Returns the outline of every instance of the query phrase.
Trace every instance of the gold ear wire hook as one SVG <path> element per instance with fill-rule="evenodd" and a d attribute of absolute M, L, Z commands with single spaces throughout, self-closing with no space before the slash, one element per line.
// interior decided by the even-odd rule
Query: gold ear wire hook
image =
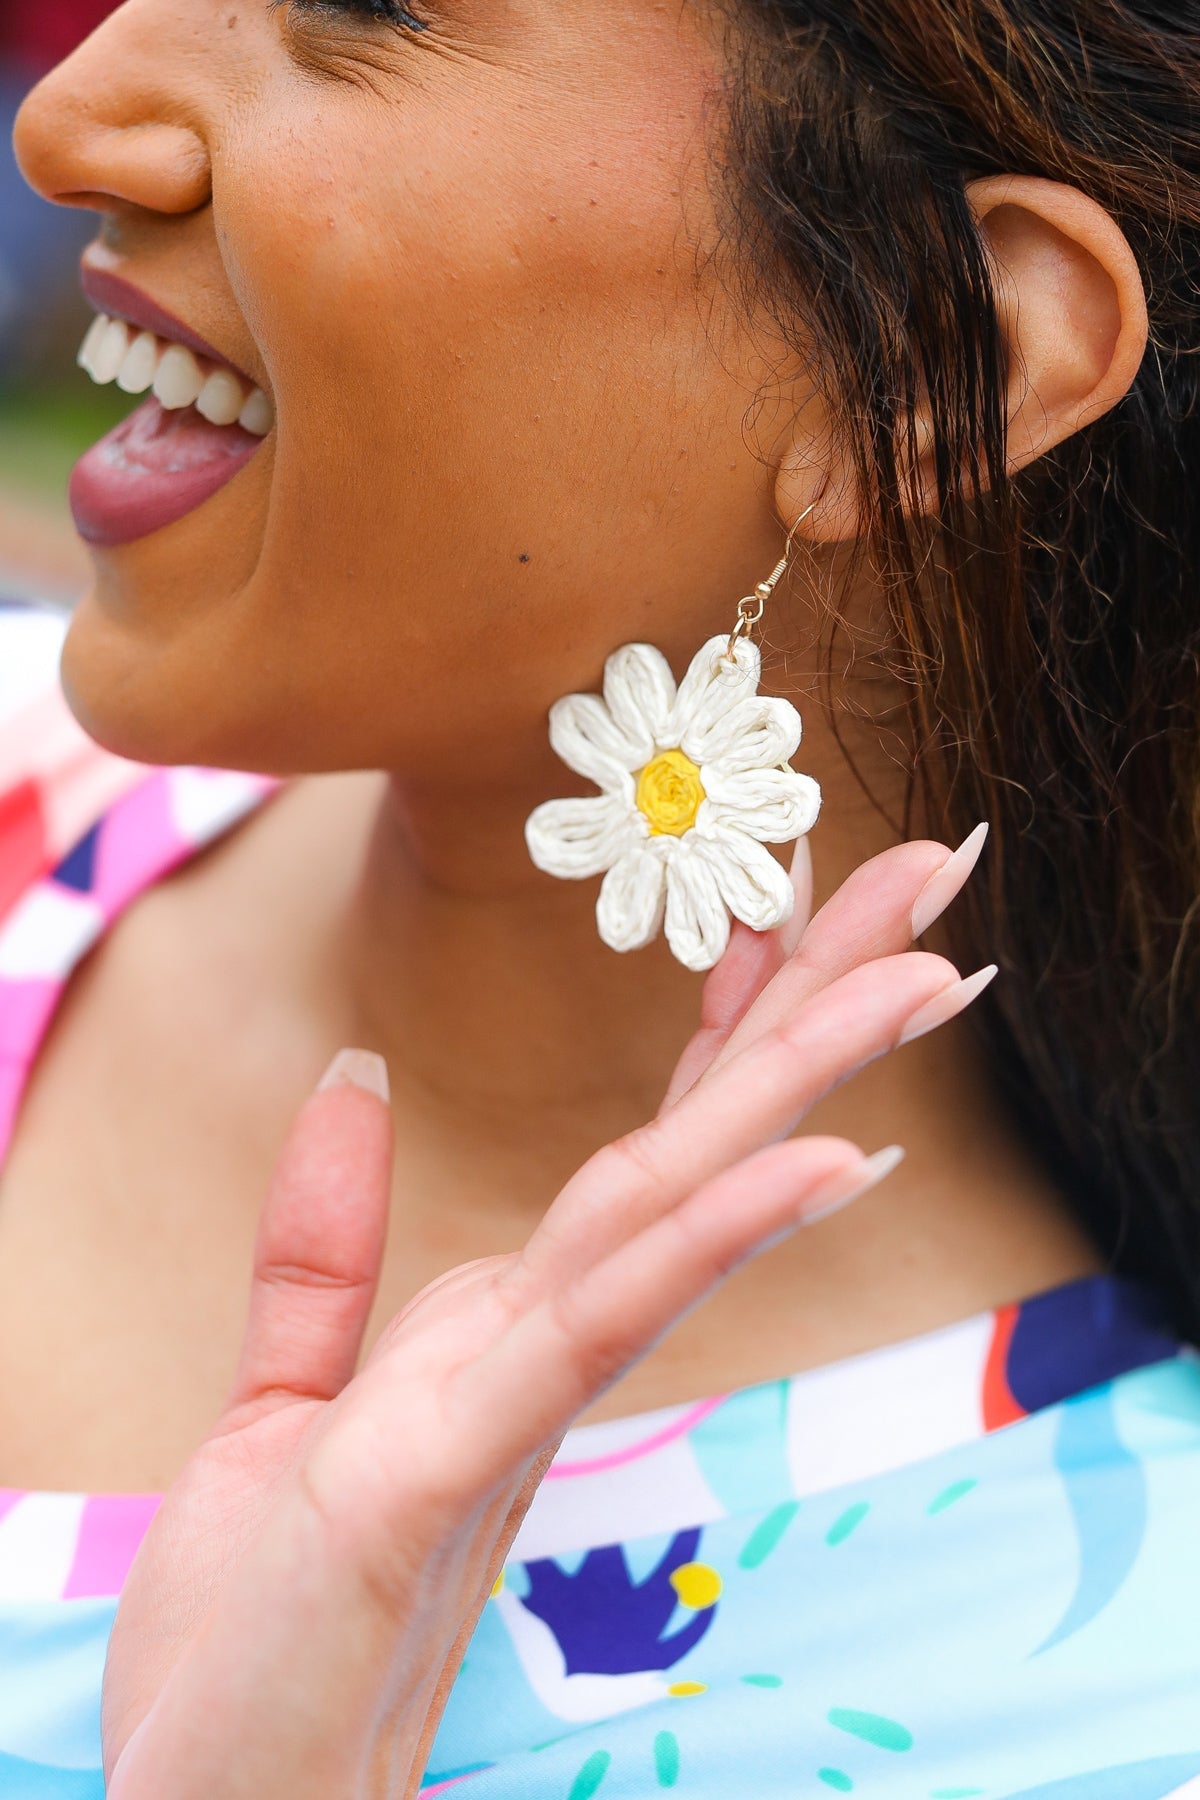
<path fill-rule="evenodd" d="M 800 527 L 816 508 L 818 501 L 814 500 L 796 520 L 788 533 L 783 556 L 765 580 L 757 584 L 753 594 L 745 597 L 738 602 L 738 617 L 731 633 L 725 654 L 725 661 L 734 662 L 737 642 L 741 637 L 748 637 L 764 616 L 766 605 L 791 566 L 793 548 L 796 535 Z"/>

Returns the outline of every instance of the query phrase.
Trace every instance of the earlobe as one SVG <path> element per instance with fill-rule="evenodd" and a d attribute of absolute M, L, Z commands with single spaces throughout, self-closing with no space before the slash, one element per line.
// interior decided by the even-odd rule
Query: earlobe
<path fill-rule="evenodd" d="M 971 184 L 966 190 L 993 258 L 1000 315 L 1010 350 L 1009 412 L 1009 467 L 1014 473 L 1105 414 L 1125 396 L 1138 373 L 1149 336 L 1144 285 L 1134 253 L 1115 219 L 1097 202 L 1068 185 L 1032 177 L 992 177 Z"/>
<path fill-rule="evenodd" d="M 814 395 L 802 412 L 804 430 L 797 428 L 788 434 L 780 455 L 775 481 L 775 510 L 797 541 L 828 544 L 847 542 L 862 535 L 864 524 L 858 486 L 849 458 L 840 451 L 841 435 L 826 414 L 825 404 Z M 813 430 L 812 413 L 819 405 L 823 418 L 819 429 Z"/>

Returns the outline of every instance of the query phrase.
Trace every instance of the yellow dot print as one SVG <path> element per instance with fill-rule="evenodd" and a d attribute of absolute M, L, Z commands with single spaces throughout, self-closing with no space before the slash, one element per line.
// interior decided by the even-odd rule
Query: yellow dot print
<path fill-rule="evenodd" d="M 677 1568 L 669 1577 L 681 1604 L 697 1611 L 706 1609 L 714 1605 L 722 1594 L 723 1586 L 721 1578 L 717 1571 L 707 1564 L 692 1562 Z"/>

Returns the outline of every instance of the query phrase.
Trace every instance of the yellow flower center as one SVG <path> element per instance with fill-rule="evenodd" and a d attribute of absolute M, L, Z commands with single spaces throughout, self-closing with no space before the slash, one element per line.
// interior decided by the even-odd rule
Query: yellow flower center
<path fill-rule="evenodd" d="M 700 769 L 680 749 L 664 751 L 644 767 L 638 779 L 636 802 L 639 809 L 649 821 L 652 835 L 681 836 L 693 827 L 700 805 L 706 796 L 700 777 Z"/>

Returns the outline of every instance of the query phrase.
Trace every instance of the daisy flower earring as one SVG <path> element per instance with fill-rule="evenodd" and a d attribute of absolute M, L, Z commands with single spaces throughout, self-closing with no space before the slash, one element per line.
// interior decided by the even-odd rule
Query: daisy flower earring
<path fill-rule="evenodd" d="M 759 932 L 776 928 L 791 916 L 795 898 L 788 874 L 764 846 L 790 843 L 812 829 L 822 802 L 817 782 L 789 766 L 801 740 L 801 716 L 788 701 L 758 694 L 762 657 L 751 635 L 790 561 L 787 553 L 770 576 L 740 603 L 733 632 L 712 638 L 697 652 L 678 687 L 665 657 L 649 644 L 627 644 L 607 658 L 601 695 L 575 694 L 557 701 L 550 714 L 550 741 L 561 761 L 601 789 L 595 797 L 551 800 L 536 809 L 525 825 L 528 849 L 537 868 L 566 880 L 603 876 L 596 917 L 602 941 L 620 953 L 646 947 L 665 925 L 669 947 L 680 962 L 699 973 L 711 969 L 725 952 L 733 916 Z"/>

